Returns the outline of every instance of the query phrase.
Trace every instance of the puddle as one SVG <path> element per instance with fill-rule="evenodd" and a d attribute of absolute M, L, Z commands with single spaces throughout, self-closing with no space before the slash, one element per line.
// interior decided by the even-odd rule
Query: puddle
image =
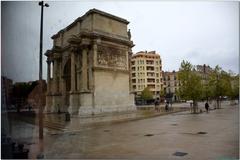
<path fill-rule="evenodd" d="M 76 133 L 71 133 L 68 135 L 72 136 L 77 134 Z"/>
<path fill-rule="evenodd" d="M 52 133 L 49 135 L 58 135 L 58 133 Z"/>
<path fill-rule="evenodd" d="M 153 134 L 147 134 L 143 136 L 149 136 L 147 137 L 154 136 L 154 134 Z"/>
<path fill-rule="evenodd" d="M 177 156 L 184 156 L 188 154 L 189 153 L 181 152 L 176 152 L 172 155 Z"/>
<path fill-rule="evenodd" d="M 202 131 L 195 133 L 185 132 L 181 134 L 184 134 L 194 135 L 207 134 L 207 132 L 203 132 Z"/>
<path fill-rule="evenodd" d="M 35 142 L 27 142 L 26 145 L 30 145 L 37 144 Z"/>
<path fill-rule="evenodd" d="M 173 126 L 178 126 L 178 124 L 170 124 Z"/>

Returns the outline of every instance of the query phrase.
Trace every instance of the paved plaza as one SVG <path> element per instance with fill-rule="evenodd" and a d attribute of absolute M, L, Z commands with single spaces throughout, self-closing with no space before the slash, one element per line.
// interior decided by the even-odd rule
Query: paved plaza
<path fill-rule="evenodd" d="M 200 114 L 191 114 L 188 112 L 181 112 L 133 121 L 128 121 L 121 123 L 104 123 L 100 125 L 92 125 L 81 127 L 75 130 L 70 130 L 59 132 L 55 132 L 45 129 L 45 135 L 43 143 L 43 152 L 44 158 L 78 158 L 86 158 L 123 159 L 138 159 L 142 158 L 147 159 L 197 159 L 201 160 L 206 159 L 216 160 L 231 159 L 238 159 L 239 149 L 239 116 L 238 118 L 239 110 L 237 105 L 231 106 L 226 103 L 222 105 L 222 109 L 212 110 L 208 113 L 204 112 Z M 15 126 L 15 131 L 11 131 L 14 138 L 26 143 L 30 150 L 30 158 L 35 158 L 39 151 L 39 144 L 37 136 L 38 131 L 34 125 L 22 123 Z M 20 130 L 21 135 L 17 135 L 16 129 Z M 25 124 L 25 128 L 21 127 Z"/>

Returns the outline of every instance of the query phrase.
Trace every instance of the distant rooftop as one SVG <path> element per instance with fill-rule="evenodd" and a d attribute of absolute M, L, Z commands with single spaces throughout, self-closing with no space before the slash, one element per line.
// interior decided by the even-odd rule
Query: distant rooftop
<path fill-rule="evenodd" d="M 155 57 L 160 57 L 160 55 L 155 52 L 157 51 L 148 51 L 150 52 L 146 51 L 141 51 L 137 52 L 137 53 L 132 55 L 132 57 L 137 57 L 141 56 L 139 57 L 143 56 L 147 58 L 148 56 L 148 58 Z"/>

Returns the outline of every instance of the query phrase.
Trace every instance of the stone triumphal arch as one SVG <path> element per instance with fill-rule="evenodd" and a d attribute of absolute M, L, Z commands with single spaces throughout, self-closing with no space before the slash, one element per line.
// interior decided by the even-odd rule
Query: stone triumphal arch
<path fill-rule="evenodd" d="M 52 36 L 53 42 L 54 43 L 52 49 L 46 52 L 48 68 L 47 81 L 48 80 L 45 112 L 55 112 L 59 111 L 64 112 L 68 111 L 72 114 L 94 114 L 106 112 L 133 110 L 135 109 L 134 102 L 134 96 L 130 93 L 129 68 L 129 59 L 132 53 L 131 50 L 133 43 L 130 39 L 131 39 L 130 31 L 127 31 L 127 27 L 128 21 L 113 15 L 94 9 L 88 11 L 85 15 L 76 19 L 72 24 L 61 30 L 56 34 Z"/>

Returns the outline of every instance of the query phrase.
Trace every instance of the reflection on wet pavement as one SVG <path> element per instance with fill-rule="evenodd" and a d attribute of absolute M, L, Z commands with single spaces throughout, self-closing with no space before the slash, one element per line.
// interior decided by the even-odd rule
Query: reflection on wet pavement
<path fill-rule="evenodd" d="M 80 125 L 74 130 L 69 130 L 68 126 L 74 126 L 78 124 L 73 122 L 67 123 L 64 131 L 58 131 L 49 129 L 45 129 L 44 145 L 44 158 L 105 158 L 135 158 L 133 159 L 141 158 L 152 159 L 150 158 L 167 159 L 177 159 L 179 152 L 186 153 L 183 158 L 190 159 L 215 159 L 222 156 L 237 158 L 238 154 L 238 124 L 238 107 L 226 105 L 223 109 L 211 111 L 210 113 L 204 113 L 196 115 L 187 114 L 179 116 L 174 116 L 168 115 L 139 120 L 137 121 L 130 121 L 122 123 L 111 123 L 88 125 L 81 125 L 84 123 L 77 123 Z M 36 158 L 39 143 L 37 138 L 38 130 L 34 125 L 22 122 L 16 122 L 15 128 L 11 130 L 19 129 L 20 134 L 12 133 L 15 137 L 17 137 L 26 143 L 32 151 L 31 155 L 33 159 Z M 34 150 L 36 154 L 34 156 Z"/>

